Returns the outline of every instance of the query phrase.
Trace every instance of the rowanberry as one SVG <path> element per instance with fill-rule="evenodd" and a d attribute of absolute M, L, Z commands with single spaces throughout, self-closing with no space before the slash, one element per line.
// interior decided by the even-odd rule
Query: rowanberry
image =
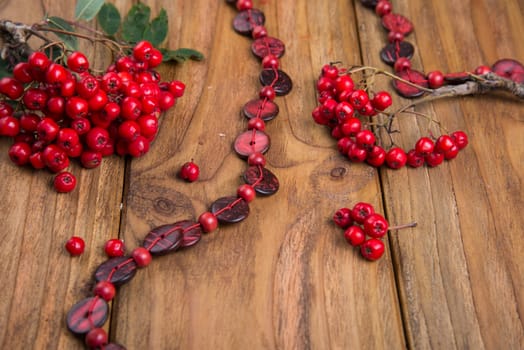
<path fill-rule="evenodd" d="M 434 148 L 434 142 L 428 137 L 422 137 L 416 142 L 415 147 L 416 152 L 423 156 L 424 156 L 432 152 Z"/>
<path fill-rule="evenodd" d="M 15 142 L 9 147 L 8 153 L 10 160 L 17 165 L 20 166 L 27 164 L 29 161 L 31 153 L 31 147 L 28 143 L 24 142 Z"/>
<path fill-rule="evenodd" d="M 375 261 L 381 258 L 385 250 L 385 246 L 383 242 L 379 239 L 375 238 L 370 238 L 360 245 L 361 255 L 366 259 L 371 261 Z"/>
<path fill-rule="evenodd" d="M 381 91 L 377 93 L 376 93 L 371 101 L 373 107 L 379 111 L 383 111 L 392 105 L 392 98 L 390 94 L 386 91 Z"/>
<path fill-rule="evenodd" d="M 83 239 L 77 236 L 73 236 L 65 243 L 65 247 L 71 256 L 77 256 L 81 255 L 84 251 L 85 247 L 85 243 Z"/>
<path fill-rule="evenodd" d="M 406 164 L 407 160 L 407 156 L 404 150 L 398 147 L 393 147 L 387 152 L 386 157 L 386 164 L 392 169 L 398 169 L 402 167 Z"/>
<path fill-rule="evenodd" d="M 68 172 L 61 172 L 55 176 L 53 183 L 53 185 L 56 191 L 60 193 L 67 193 L 73 191 L 76 186 L 76 178 L 72 173 Z"/>
<path fill-rule="evenodd" d="M 346 228 L 353 224 L 353 219 L 351 213 L 351 209 L 347 208 L 344 207 L 339 209 L 334 213 L 333 218 L 334 223 L 338 226 L 345 229 Z"/>
<path fill-rule="evenodd" d="M 388 231 L 389 225 L 386 219 L 381 215 L 377 213 L 374 213 L 365 218 L 364 223 L 363 222 L 364 231 L 368 236 L 376 238 L 380 238 L 384 236 Z"/>
<path fill-rule="evenodd" d="M 107 256 L 112 257 L 120 257 L 124 255 L 125 251 L 125 246 L 123 241 L 119 239 L 113 238 L 115 239 L 110 239 L 105 243 L 104 250 Z"/>
<path fill-rule="evenodd" d="M 183 164 L 179 172 L 179 177 L 189 182 L 193 182 L 197 180 L 199 176 L 200 172 L 198 165 L 192 161 Z"/>
<path fill-rule="evenodd" d="M 73 51 L 67 58 L 66 64 L 70 70 L 77 73 L 81 73 L 86 72 L 89 68 L 89 62 L 86 56 L 82 53 L 78 51 Z"/>
<path fill-rule="evenodd" d="M 0 117 L 0 136 L 14 137 L 20 133 L 21 125 L 20 120 L 10 115 L 6 116 Z M 28 130 L 26 131 L 30 131 L 32 130 Z"/>
<path fill-rule="evenodd" d="M 359 202 L 355 204 L 351 210 L 351 216 L 354 221 L 360 224 L 363 224 L 366 218 L 370 215 L 374 213 L 375 213 L 374 207 L 370 204 L 365 202 Z"/>
<path fill-rule="evenodd" d="M 366 237 L 364 232 L 360 226 L 352 225 L 347 228 L 344 233 L 344 237 L 349 244 L 355 247 L 360 246 L 365 241 Z"/>

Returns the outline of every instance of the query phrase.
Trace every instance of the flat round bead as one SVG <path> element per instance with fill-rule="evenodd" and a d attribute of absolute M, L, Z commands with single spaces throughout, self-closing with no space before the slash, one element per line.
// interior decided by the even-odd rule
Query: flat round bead
<path fill-rule="evenodd" d="M 234 149 L 236 153 L 240 156 L 244 158 L 249 156 L 250 154 L 259 152 L 260 153 L 265 153 L 269 148 L 270 144 L 270 140 L 269 136 L 265 133 L 259 130 L 248 130 L 238 135 L 234 143 Z"/>
<path fill-rule="evenodd" d="M 405 83 L 398 80 L 394 80 L 393 85 L 397 92 L 401 95 L 408 98 L 413 98 L 423 95 L 424 91 L 415 87 L 409 85 Z M 425 75 L 418 71 L 414 70 L 404 70 L 397 73 L 399 77 L 405 80 L 409 81 L 422 87 L 428 87 L 428 83 L 426 79 Z"/>
<path fill-rule="evenodd" d="M 263 25 L 265 22 L 265 16 L 263 12 L 257 9 L 250 9 L 252 10 L 247 10 L 239 12 L 236 16 L 233 21 L 233 26 L 234 30 L 243 35 L 250 35 L 254 27 L 258 25 Z"/>
<path fill-rule="evenodd" d="M 183 225 L 184 221 L 172 224 L 168 224 L 157 227 L 151 230 L 146 236 L 142 245 L 145 248 L 149 250 L 152 255 L 163 255 L 175 250 L 180 246 L 183 236 L 182 232 L 185 227 Z"/>
<path fill-rule="evenodd" d="M 239 222 L 243 220 L 248 216 L 250 211 L 248 203 L 243 199 L 238 197 L 232 196 L 218 198 L 211 206 L 211 212 L 216 215 L 218 220 L 223 223 L 235 223 Z M 229 206 L 232 207 L 222 211 L 221 210 Z M 220 213 L 217 212 L 221 211 Z"/>
<path fill-rule="evenodd" d="M 68 313 L 66 319 L 66 323 L 69 330 L 76 335 L 82 335 L 88 333 L 92 328 L 101 327 L 105 322 L 108 316 L 108 312 L 109 308 L 107 303 L 104 299 L 96 297 L 90 297 L 80 301 L 73 306 Z"/>
<path fill-rule="evenodd" d="M 285 45 L 280 39 L 266 36 L 258 39 L 254 40 L 251 46 L 251 51 L 252 49 L 253 54 L 261 59 L 270 54 L 271 54 L 279 58 L 283 56 L 285 52 Z"/>
<path fill-rule="evenodd" d="M 270 69 L 263 69 L 259 77 L 260 81 L 263 86 L 273 86 L 274 89 L 277 96 L 283 96 L 288 94 L 292 89 L 292 81 L 290 77 L 286 73 L 281 70 L 277 69 L 278 70 Z"/>
<path fill-rule="evenodd" d="M 250 119 L 254 118 L 259 117 L 265 121 L 271 120 L 277 116 L 279 112 L 279 108 L 277 104 L 270 100 L 258 99 L 253 99 L 246 103 L 243 108 L 243 113 L 246 118 Z"/>
<path fill-rule="evenodd" d="M 385 46 L 380 52 L 380 56 L 383 61 L 387 64 L 393 66 L 396 60 L 400 57 L 404 57 L 410 59 L 414 53 L 414 49 L 413 45 L 405 41 L 397 43 L 390 43 Z"/>
<path fill-rule="evenodd" d="M 95 278 L 97 282 L 103 281 L 107 281 L 112 283 L 116 286 L 118 286 L 128 282 L 133 278 L 136 273 L 137 267 L 136 263 L 131 257 L 127 256 L 118 257 L 112 258 L 103 263 L 96 269 L 95 274 Z"/>
<path fill-rule="evenodd" d="M 199 242 L 202 236 L 202 232 L 201 228 L 199 224 L 193 221 L 186 220 L 178 223 L 183 226 L 182 235 L 182 239 L 179 248 L 186 248 L 194 245 Z M 194 227 L 191 230 L 186 230 L 190 227 Z"/>
<path fill-rule="evenodd" d="M 390 13 L 384 16 L 383 15 L 381 22 L 384 28 L 390 31 L 400 33 L 405 36 L 413 30 L 413 26 L 412 22 L 402 15 L 393 13 Z"/>
<path fill-rule="evenodd" d="M 258 183 L 253 186 L 256 192 L 262 195 L 271 195 L 277 192 L 279 188 L 279 181 L 277 177 L 269 170 L 263 167 L 255 166 L 250 166 L 245 172 L 243 176 L 244 180 L 247 184 L 252 185 L 256 182 Z M 262 173 L 260 172 L 260 168 L 262 169 Z"/>

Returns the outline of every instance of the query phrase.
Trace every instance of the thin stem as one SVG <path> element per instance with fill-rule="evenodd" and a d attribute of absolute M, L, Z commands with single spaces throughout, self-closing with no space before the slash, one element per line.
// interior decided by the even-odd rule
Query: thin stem
<path fill-rule="evenodd" d="M 389 227 L 389 231 L 399 230 L 402 229 L 415 227 L 417 226 L 417 222 L 412 222 L 410 223 L 399 225 Z"/>

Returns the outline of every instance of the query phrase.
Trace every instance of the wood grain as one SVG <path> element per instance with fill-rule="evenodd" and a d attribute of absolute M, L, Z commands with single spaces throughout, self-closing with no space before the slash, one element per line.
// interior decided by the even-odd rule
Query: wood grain
<path fill-rule="evenodd" d="M 456 159 L 433 169 L 375 170 L 363 164 L 351 164 L 338 153 L 328 132 L 314 123 L 310 115 L 316 105 L 315 81 L 323 64 L 338 60 L 348 65 L 365 64 L 387 69 L 377 54 L 387 40 L 375 14 L 355 0 L 263 1 L 254 2 L 266 15 L 268 32 L 286 42 L 286 52 L 280 67 L 293 78 L 294 88 L 290 95 L 276 99 L 281 114 L 266 125 L 272 144 L 267 156 L 268 167 L 280 180 L 280 191 L 273 196 L 258 198 L 250 205 L 250 217 L 238 224 L 222 226 L 194 247 L 155 259 L 147 269 L 140 270 L 131 283 L 119 288 L 108 327 L 112 339 L 131 349 L 403 349 L 500 349 L 524 348 L 524 267 L 521 208 L 524 153 L 522 103 L 507 97 L 468 97 L 417 106 L 415 111 L 433 116 L 451 131 L 462 129 L 470 135 L 470 144 Z M 104 259 L 102 246 L 107 239 L 121 235 L 129 250 L 139 245 L 151 227 L 197 217 L 218 197 L 234 195 L 247 165 L 232 151 L 232 142 L 247 125 L 240 113 L 243 104 L 258 95 L 260 63 L 250 52 L 250 40 L 233 32 L 231 23 L 237 11 L 222 1 L 146 1 L 154 14 L 164 7 L 169 16 L 168 48 L 191 47 L 203 52 L 205 61 L 163 66 L 159 69 L 165 80 L 178 79 L 187 84 L 186 93 L 169 112 L 161 117 L 161 129 L 148 155 L 128 162 L 116 157 L 106 158 L 100 168 L 88 171 L 73 164 L 80 185 L 71 195 L 56 194 L 49 185 L 52 175 L 13 166 L 7 156 L 10 140 L 0 139 L 1 196 L 0 217 L 4 225 L 0 235 L 0 256 L 4 286 L 0 293 L 0 349 L 82 349 L 82 343 L 65 330 L 65 314 L 74 303 L 91 294 L 93 271 Z M 463 71 L 509 56 L 524 62 L 522 0 L 439 1 L 395 0 L 393 9 L 414 21 L 415 32 L 406 39 L 415 45 L 414 68 L 421 70 Z M 376 263 L 367 263 L 343 239 L 341 230 L 330 222 L 335 210 L 362 201 L 370 202 L 394 224 L 417 220 L 418 228 L 390 233 L 385 257 Z M 1 17 L 29 23 L 40 20 L 45 12 L 72 17 L 75 3 L 60 0 L 2 1 L 0 5 Z M 407 148 L 429 130 L 438 134 L 438 128 L 409 114 L 400 117 L 395 142 Z M 181 164 L 193 158 L 201 167 L 200 181 L 188 184 L 175 176 Z M 86 239 L 87 252 L 79 258 L 69 258 L 62 245 L 73 233 Z M 96 46 L 89 56 L 101 66 L 107 63 L 107 54 Z M 374 89 L 390 89 L 387 79 L 378 78 Z M 133 3 L 112 1 L 123 12 Z M 395 108 L 407 102 L 395 97 Z"/>

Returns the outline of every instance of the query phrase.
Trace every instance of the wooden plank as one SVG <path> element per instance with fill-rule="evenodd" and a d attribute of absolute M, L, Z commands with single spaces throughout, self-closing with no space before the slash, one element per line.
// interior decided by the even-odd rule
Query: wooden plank
<path fill-rule="evenodd" d="M 58 194 L 52 187 L 53 175 L 49 172 L 16 167 L 8 158 L 8 149 L 12 141 L 2 136 L 0 143 L 0 170 L 2 174 L 1 186 L 2 200 L 0 204 L 3 229 L 0 234 L 0 259 L 6 263 L 2 269 L 3 286 L 0 295 L 0 349 L 28 349 L 32 348 L 67 349 L 81 348 L 82 344 L 66 330 L 65 315 L 73 304 L 90 295 L 93 285 L 92 274 L 96 266 L 105 260 L 103 246 L 107 239 L 118 236 L 124 174 L 124 161 L 117 157 L 105 158 L 99 168 L 91 170 L 82 169 L 79 165 L 73 162 L 70 170 L 77 176 L 78 188 L 71 194 Z M 30 24 L 41 20 L 46 13 L 72 18 L 74 14 L 74 2 L 66 1 L 38 2 L 22 2 L 8 1 L 2 3 L 1 17 Z M 81 257 L 71 258 L 64 248 L 65 241 L 73 235 L 82 236 L 86 243 L 86 252 Z M 91 61 L 103 65 L 107 58 L 100 52 L 89 49 Z"/>
<path fill-rule="evenodd" d="M 268 155 L 269 168 L 280 178 L 281 188 L 276 196 L 257 199 L 251 206 L 251 215 L 241 224 L 221 227 L 218 232 L 207 235 L 195 248 L 161 258 L 121 290 L 112 326 L 116 339 L 133 348 L 301 348 L 405 348 L 391 262 L 388 257 L 377 264 L 367 264 L 343 240 L 342 231 L 329 222 L 336 209 L 365 199 L 380 206 L 381 198 L 377 173 L 368 167 L 352 167 L 334 149 L 335 143 L 324 129 L 315 125 L 310 116 L 315 104 L 314 84 L 323 64 L 334 60 L 359 61 L 352 3 L 345 1 L 272 2 L 258 3 L 265 13 L 269 33 L 282 39 L 287 45 L 282 67 L 294 80 L 294 90 L 288 97 L 276 99 L 282 113 L 266 127 L 273 143 Z M 202 50 L 207 58 L 204 63 L 188 63 L 172 71 L 175 77 L 187 83 L 187 92 L 173 112 L 163 117 L 162 129 L 155 144 L 156 156 L 133 161 L 123 229 L 126 242 L 139 242 L 150 228 L 167 222 L 196 217 L 218 197 L 235 194 L 245 164 L 231 151 L 231 145 L 238 133 L 245 129 L 246 121 L 238 114 L 242 104 L 257 96 L 259 64 L 249 51 L 250 41 L 232 32 L 231 23 L 236 11 L 222 3 L 195 0 L 190 8 L 181 6 L 181 2 L 163 3 L 171 14 L 176 9 L 179 19 L 170 36 L 169 46 L 189 46 Z M 189 184 L 176 179 L 175 174 L 181 164 L 192 158 L 201 165 L 201 181 Z"/>
<path fill-rule="evenodd" d="M 415 111 L 434 116 L 450 131 L 461 129 L 470 134 L 470 145 L 458 158 L 435 169 L 423 170 L 403 169 L 399 171 L 382 171 L 387 214 L 393 222 L 417 220 L 420 226 L 411 232 L 399 232 L 390 236 L 394 252 L 394 260 L 409 346 L 417 349 L 434 348 L 450 349 L 455 348 L 523 348 L 524 334 L 522 321 L 523 295 L 522 291 L 524 258 L 518 252 L 522 250 L 522 215 L 514 215 L 522 206 L 523 142 L 522 103 L 511 99 L 496 99 L 488 96 L 441 101 L 425 106 L 416 107 Z M 522 13 L 523 3 L 490 1 L 462 2 L 447 1 L 427 2 L 403 0 L 394 2 L 394 9 L 414 22 L 415 33 L 406 39 L 417 48 L 413 66 L 425 72 L 437 69 L 447 72 L 470 70 L 481 64 L 493 64 L 498 58 L 512 57 L 522 61 L 524 54 L 520 34 L 524 28 Z M 382 67 L 378 54 L 386 38 L 374 14 L 357 6 L 360 28 L 373 29 L 360 31 L 366 63 Z M 402 133 L 396 139 L 399 144 L 408 148 L 420 137 L 427 133 L 427 123 L 405 115 L 398 123 Z"/>

